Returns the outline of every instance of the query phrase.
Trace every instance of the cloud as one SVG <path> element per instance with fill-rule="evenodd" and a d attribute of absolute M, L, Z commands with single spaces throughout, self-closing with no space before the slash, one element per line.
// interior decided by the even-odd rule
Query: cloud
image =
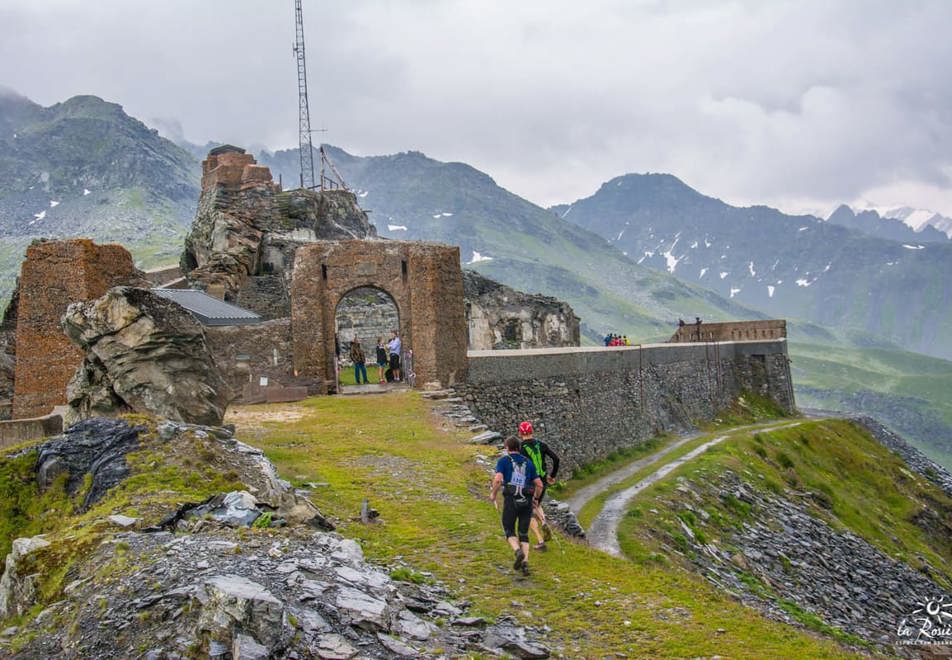
<path fill-rule="evenodd" d="M 524 2 L 305 0 L 313 126 L 330 129 L 320 137 L 362 155 L 417 149 L 441 159 L 467 161 L 516 192 L 544 205 L 588 195 L 604 180 L 628 171 L 670 171 L 703 191 L 733 202 L 825 206 L 876 192 L 882 205 L 926 204 L 892 196 L 928 190 L 928 204 L 952 215 L 952 67 L 952 43 L 942 31 L 952 23 L 952 2 L 897 3 L 880 1 L 810 2 L 706 2 L 528 0 Z M 292 56 L 293 2 L 169 0 L 155 3 L 8 0 L 0 11 L 0 81 L 46 105 L 78 93 L 93 93 L 121 103 L 137 117 L 178 118 L 188 139 L 200 144 L 210 139 L 285 147 L 296 143 L 296 83 Z"/>

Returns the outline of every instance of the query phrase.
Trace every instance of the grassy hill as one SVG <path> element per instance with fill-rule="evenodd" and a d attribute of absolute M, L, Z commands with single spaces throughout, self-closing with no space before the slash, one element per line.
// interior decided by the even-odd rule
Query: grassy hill
<path fill-rule="evenodd" d="M 703 570 L 705 563 L 698 553 L 698 542 L 743 555 L 729 563 L 722 575 L 733 573 L 740 591 L 750 598 L 763 602 L 812 628 L 843 639 L 850 638 L 813 611 L 810 584 L 802 585 L 809 559 L 803 561 L 777 553 L 763 555 L 741 547 L 751 535 L 745 530 L 773 528 L 779 537 L 795 517 L 780 519 L 764 503 L 786 501 L 787 511 L 798 511 L 824 524 L 848 544 L 852 534 L 870 544 L 887 561 L 898 561 L 929 577 L 944 590 L 952 584 L 952 575 L 947 568 L 952 557 L 952 546 L 946 521 L 952 508 L 952 498 L 874 440 L 864 429 L 844 420 L 826 420 L 771 431 L 736 434 L 646 489 L 635 499 L 621 525 L 620 536 L 625 554 L 638 565 L 673 564 L 689 571 Z M 831 567 L 843 560 L 855 568 L 860 586 L 867 585 L 857 557 L 839 556 L 831 546 L 818 553 Z M 894 642 L 897 621 L 867 622 Z M 916 602 L 896 604 L 914 610 Z M 740 500 L 730 493 L 742 493 Z"/>
<path fill-rule="evenodd" d="M 790 344 L 791 364 L 799 406 L 860 412 L 876 417 L 906 437 L 934 460 L 945 466 L 952 466 L 952 399 L 948 396 L 952 385 L 952 362 L 896 349 L 871 347 L 860 349 L 851 346 L 795 341 Z"/>
<path fill-rule="evenodd" d="M 489 466 L 495 457 L 494 449 L 464 444 L 455 429 L 443 428 L 416 393 L 359 397 L 317 398 L 292 406 L 260 406 L 239 409 L 231 416 L 241 438 L 264 449 L 285 477 L 296 483 L 319 482 L 328 485 L 314 490 L 314 500 L 322 510 L 338 517 L 344 535 L 359 539 L 368 557 L 387 563 L 398 556 L 427 573 L 458 587 L 459 595 L 472 601 L 474 611 L 491 619 L 507 614 L 532 625 L 548 625 L 548 644 L 568 657 L 603 657 L 618 653 L 633 657 L 691 657 L 721 655 L 743 658 L 843 657 L 851 654 L 834 642 L 767 619 L 688 572 L 657 563 L 642 565 L 605 555 L 586 546 L 562 539 L 548 553 L 532 555 L 533 575 L 529 580 L 512 576 L 511 555 L 501 539 L 498 516 L 488 501 Z M 364 526 L 355 519 L 365 496 L 380 513 L 380 523 Z"/>

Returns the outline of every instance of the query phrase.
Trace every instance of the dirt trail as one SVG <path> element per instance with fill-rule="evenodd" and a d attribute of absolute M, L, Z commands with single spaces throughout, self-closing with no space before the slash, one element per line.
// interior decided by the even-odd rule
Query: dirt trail
<path fill-rule="evenodd" d="M 580 489 L 566 500 L 572 510 L 577 513 L 591 500 L 613 486 L 627 479 L 641 470 L 655 463 L 671 452 L 701 435 L 698 431 L 680 437 L 674 442 L 655 453 L 636 460 Z"/>
<path fill-rule="evenodd" d="M 765 432 L 798 426 L 801 422 L 794 422 L 767 426 L 753 425 L 732 429 L 700 445 L 686 454 L 666 464 L 633 485 L 610 496 L 605 502 L 602 509 L 593 520 L 587 532 L 587 539 L 592 546 L 614 556 L 622 556 L 618 538 L 618 527 L 621 519 L 625 514 L 632 499 L 644 489 L 662 479 L 674 470 L 697 457 L 711 447 L 740 432 L 756 430 Z M 695 434 L 685 438 L 655 454 L 635 462 L 607 476 L 576 494 L 576 498 L 586 490 L 583 504 L 606 489 L 618 483 L 645 466 L 654 463 L 675 448 L 699 435 Z M 618 473 L 627 473 L 619 479 L 613 479 Z M 642 464 L 636 468 L 631 467 L 638 463 Z M 594 488 L 604 484 L 599 490 Z"/>

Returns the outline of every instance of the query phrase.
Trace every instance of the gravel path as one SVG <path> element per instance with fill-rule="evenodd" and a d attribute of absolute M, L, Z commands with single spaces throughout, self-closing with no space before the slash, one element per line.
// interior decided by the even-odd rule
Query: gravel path
<path fill-rule="evenodd" d="M 683 436 L 657 452 L 634 461 L 588 485 L 580 489 L 569 498 L 565 500 L 577 515 L 589 501 L 613 486 L 627 479 L 641 470 L 655 463 L 671 452 L 701 435 L 698 431 Z"/>
<path fill-rule="evenodd" d="M 752 426 L 735 428 L 700 445 L 683 456 L 663 465 L 657 470 L 631 486 L 610 496 L 587 530 L 587 539 L 592 546 L 614 556 L 622 556 L 618 538 L 618 527 L 621 519 L 625 514 L 632 499 L 644 489 L 660 480 L 676 469 L 732 435 L 747 430 L 770 431 L 798 426 L 801 422 L 795 422 L 764 427 Z M 677 447 L 699 435 L 695 434 L 678 441 L 660 452 L 635 462 L 609 475 L 576 494 L 575 498 L 588 490 L 605 483 L 601 489 L 585 493 L 583 504 L 607 488 L 618 483 L 645 466 L 652 464 Z M 611 479 L 621 472 L 627 473 L 619 479 Z M 640 463 L 637 468 L 631 467 Z"/>

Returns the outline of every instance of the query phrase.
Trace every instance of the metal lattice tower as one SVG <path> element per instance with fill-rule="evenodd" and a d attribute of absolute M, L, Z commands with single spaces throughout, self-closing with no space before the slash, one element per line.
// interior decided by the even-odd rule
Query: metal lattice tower
<path fill-rule="evenodd" d="M 295 43 L 293 50 L 296 57 L 299 101 L 299 142 L 300 164 L 300 184 L 302 188 L 311 189 L 315 187 L 315 181 L 307 84 L 304 29 L 303 25 L 302 0 L 295 0 Z"/>

